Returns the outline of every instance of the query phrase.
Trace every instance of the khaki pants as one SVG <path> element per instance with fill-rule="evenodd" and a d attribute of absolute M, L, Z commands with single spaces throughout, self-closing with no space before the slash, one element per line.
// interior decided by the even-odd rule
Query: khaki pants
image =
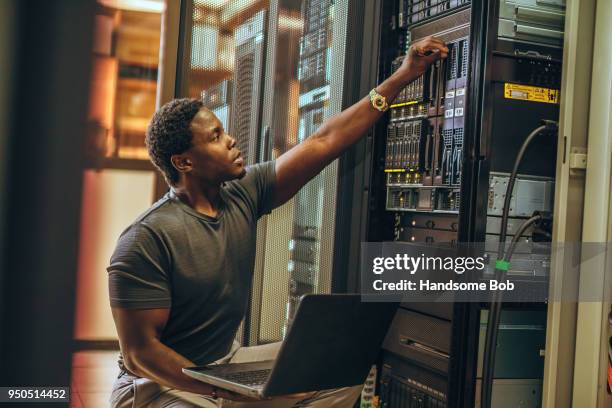
<path fill-rule="evenodd" d="M 196 407 L 215 408 L 221 407 L 226 408 L 307 408 L 326 408 L 330 407 L 347 408 L 352 408 L 360 394 L 363 385 L 345 388 L 318 392 L 304 400 L 274 398 L 270 400 L 250 402 L 236 402 L 222 399 L 214 400 L 205 396 L 165 387 L 145 378 L 138 378 L 124 373 L 115 382 L 110 400 L 111 408 L 139 408 L 143 407 L 158 408 Z M 238 363 L 271 360 L 276 358 L 281 342 L 266 345 L 250 347 L 234 347 L 230 354 L 216 363 Z"/>

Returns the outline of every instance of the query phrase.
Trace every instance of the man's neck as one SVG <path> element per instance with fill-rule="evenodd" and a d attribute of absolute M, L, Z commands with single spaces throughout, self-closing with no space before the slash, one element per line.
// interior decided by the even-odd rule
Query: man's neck
<path fill-rule="evenodd" d="M 220 184 L 199 184 L 189 180 L 184 180 L 172 188 L 178 198 L 184 203 L 191 207 L 196 211 L 202 214 L 214 217 L 218 214 L 221 202 L 220 195 Z"/>

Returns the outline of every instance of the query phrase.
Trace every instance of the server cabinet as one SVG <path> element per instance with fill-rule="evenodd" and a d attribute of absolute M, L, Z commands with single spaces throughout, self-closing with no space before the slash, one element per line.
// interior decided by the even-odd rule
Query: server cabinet
<path fill-rule="evenodd" d="M 376 84 L 383 80 L 398 66 L 411 43 L 430 35 L 443 39 L 449 46 L 448 59 L 437 63 L 405 89 L 391 107 L 388 115 L 373 131 L 372 148 L 364 157 L 369 164 L 362 194 L 367 223 L 360 237 L 360 241 L 399 241 L 421 243 L 481 242 L 495 245 L 499 239 L 500 205 L 517 152 L 528 134 L 544 119 L 558 120 L 561 64 L 564 2 L 396 0 L 376 2 L 380 14 L 375 14 L 379 44 L 363 59 L 378 59 Z M 488 303 L 403 303 L 387 336 L 381 355 L 380 402 L 384 407 L 427 406 L 473 407 L 480 405 L 480 379 L 483 360 L 483 335 L 486 331 Z M 503 327 L 514 330 L 520 341 L 508 341 L 507 331 L 499 331 L 504 345 L 498 352 L 493 392 L 493 406 L 498 406 L 504 395 L 514 394 L 518 403 L 536 407 L 540 405 L 543 367 L 544 304 L 517 304 L 506 307 L 502 315 Z M 545 136 L 531 145 L 524 160 L 513 195 L 514 204 L 509 223 L 512 231 L 536 210 L 552 211 L 557 139 Z M 549 260 L 522 253 L 513 274 L 529 273 L 547 279 Z M 529 371 L 520 371 L 509 355 L 520 352 L 522 363 Z M 528 230 L 524 239 L 532 239 Z"/>

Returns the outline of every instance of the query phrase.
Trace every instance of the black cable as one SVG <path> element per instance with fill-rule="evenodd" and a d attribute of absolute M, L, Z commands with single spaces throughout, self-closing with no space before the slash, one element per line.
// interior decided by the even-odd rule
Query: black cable
<path fill-rule="evenodd" d="M 482 377 L 481 400 L 481 408 L 490 408 L 492 397 L 492 389 L 498 329 L 501 316 L 502 295 L 500 290 L 494 293 L 494 298 L 491 302 L 487 323 L 487 328 L 484 349 L 484 356 Z M 539 214 L 525 221 L 520 227 L 514 236 L 504 257 L 504 261 L 509 263 L 520 238 L 527 228 L 542 218 Z M 496 275 L 494 279 L 501 280 L 505 272 L 496 268 Z"/>
<path fill-rule="evenodd" d="M 507 253 L 504 259 L 506 262 L 510 262 L 511 257 L 514 251 L 519 239 L 531 225 L 541 220 L 542 216 L 538 214 L 531 217 L 522 224 L 521 225 L 515 234 L 512 240 Z"/>
<path fill-rule="evenodd" d="M 548 129 L 548 125 L 542 125 L 532 131 L 523 143 L 515 160 L 514 166 L 507 185 L 506 194 L 504 198 L 504 203 L 502 215 L 498 253 L 498 259 L 503 258 L 505 240 L 507 235 L 507 228 L 510 205 L 513 189 L 520 164 L 525 153 L 532 140 L 544 130 Z"/>
<path fill-rule="evenodd" d="M 513 189 L 520 164 L 527 149 L 534 138 L 545 130 L 552 131 L 557 131 L 557 123 L 552 121 L 543 121 L 543 125 L 538 127 L 530 133 L 523 143 L 515 160 L 514 166 L 507 185 L 502 214 L 497 260 L 503 259 L 508 263 L 520 236 L 528 227 L 541 218 L 541 216 L 536 216 L 532 217 L 523 223 L 513 238 L 507 256 L 504 256 L 504 245 L 506 240 L 510 205 Z M 491 302 L 489 311 L 484 349 L 484 355 L 481 390 L 481 408 L 491 408 L 492 392 L 497 334 L 501 313 L 502 291 L 496 291 Z M 499 280 L 504 276 L 504 271 L 497 268 L 495 270 L 496 279 Z"/>

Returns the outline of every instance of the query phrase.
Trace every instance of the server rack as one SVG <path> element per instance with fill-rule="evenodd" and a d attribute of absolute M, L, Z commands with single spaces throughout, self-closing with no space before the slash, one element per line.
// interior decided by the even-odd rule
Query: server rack
<path fill-rule="evenodd" d="M 236 47 L 235 53 L 234 76 L 235 86 L 233 90 L 231 111 L 233 115 L 229 123 L 229 132 L 236 139 L 236 143 L 245 158 L 247 164 L 257 163 L 260 155 L 259 149 L 261 145 L 260 134 L 261 104 L 263 100 L 262 92 L 265 68 L 266 26 L 266 10 L 261 10 L 251 17 L 237 28 L 234 35 Z"/>
<path fill-rule="evenodd" d="M 360 241 L 455 242 L 497 242 L 499 232 L 499 191 L 503 187 L 520 144 L 541 119 L 557 120 L 561 46 L 558 35 L 563 33 L 563 2 L 554 0 L 542 7 L 531 1 L 441 1 L 400 0 L 377 3 L 379 44 L 367 58 L 379 58 L 377 83 L 386 78 L 400 62 L 410 43 L 428 35 L 437 35 L 449 44 L 449 58 L 438 63 L 401 93 L 386 120 L 375 127 L 370 153 L 364 159 L 370 166 L 362 192 L 362 207 L 369 220 L 360 237 Z M 386 407 L 415 406 L 435 406 L 472 407 L 479 404 L 479 391 L 482 360 L 482 338 L 486 325 L 487 304 L 443 303 L 404 303 L 398 312 L 381 353 L 380 403 Z M 529 352 L 525 359 L 532 370 L 526 373 L 501 363 L 495 387 L 498 395 L 508 392 L 527 395 L 522 401 L 530 406 L 538 406 L 543 364 L 539 351 L 543 348 L 545 324 L 542 318 L 545 308 L 543 304 L 522 304 L 507 308 L 501 320 L 513 327 L 524 326 L 538 334 L 522 338 L 518 345 Z M 540 140 L 530 148 L 518 181 L 537 205 L 531 208 L 517 208 L 510 220 L 514 227 L 535 209 L 550 210 L 554 183 L 556 141 Z M 549 90 L 550 101 L 543 102 L 507 96 L 514 89 L 523 90 L 520 86 Z M 547 263 L 527 256 L 522 262 L 545 276 Z M 503 343 L 508 339 L 504 331 Z"/>
<path fill-rule="evenodd" d="M 380 47 L 379 81 L 385 78 L 400 61 L 411 42 L 435 34 L 449 44 L 449 59 L 436 63 L 426 74 L 405 90 L 391 108 L 388 124 L 381 124 L 375 131 L 373 166 L 369 198 L 369 228 L 363 241 L 457 242 L 460 233 L 459 212 L 462 195 L 462 170 L 465 141 L 465 119 L 470 113 L 466 111 L 471 32 L 471 11 L 469 3 L 457 2 L 396 2 L 392 5 L 382 2 L 381 22 L 381 44 L 396 43 L 398 47 Z M 384 344 L 381 359 L 380 404 L 387 407 L 414 406 L 446 406 L 450 402 L 473 396 L 473 386 L 468 379 L 475 359 L 477 341 L 473 338 L 477 325 L 477 314 L 466 305 L 412 303 L 402 305 Z M 380 171 L 375 155 L 385 150 L 384 171 Z"/>

